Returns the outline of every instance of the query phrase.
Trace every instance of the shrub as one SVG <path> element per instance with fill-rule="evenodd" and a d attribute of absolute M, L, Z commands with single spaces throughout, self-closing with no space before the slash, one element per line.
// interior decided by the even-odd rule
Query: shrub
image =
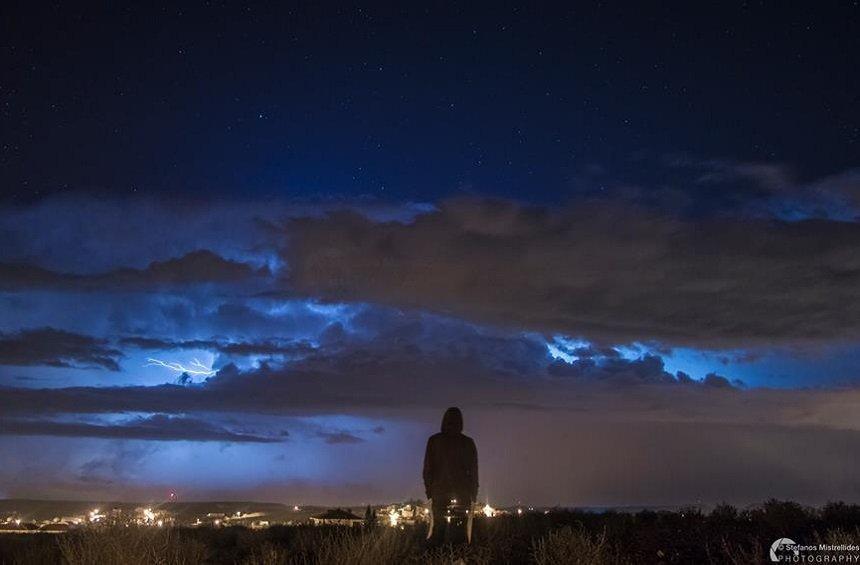
<path fill-rule="evenodd" d="M 611 563 L 610 552 L 606 537 L 605 531 L 599 535 L 589 535 L 581 530 L 567 526 L 558 530 L 552 531 L 543 537 L 534 542 L 532 553 L 534 561 L 539 565 L 581 564 L 598 565 Z"/>

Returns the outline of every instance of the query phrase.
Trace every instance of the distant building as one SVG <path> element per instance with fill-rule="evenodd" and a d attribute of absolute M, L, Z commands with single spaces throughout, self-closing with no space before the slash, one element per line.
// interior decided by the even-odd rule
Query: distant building
<path fill-rule="evenodd" d="M 364 520 L 350 511 L 339 508 L 330 509 L 324 513 L 310 518 L 313 525 L 327 525 L 350 526 L 361 526 Z"/>
<path fill-rule="evenodd" d="M 413 525 L 417 523 L 426 521 L 429 517 L 429 511 L 423 507 L 413 504 L 397 505 L 399 504 L 392 504 L 387 506 L 380 508 L 378 515 L 383 519 L 386 524 L 393 527 L 398 527 L 406 525 Z"/>
<path fill-rule="evenodd" d="M 69 524 L 64 522 L 52 522 L 43 524 L 38 528 L 42 531 L 49 532 L 65 532 L 69 531 L 73 527 Z"/>

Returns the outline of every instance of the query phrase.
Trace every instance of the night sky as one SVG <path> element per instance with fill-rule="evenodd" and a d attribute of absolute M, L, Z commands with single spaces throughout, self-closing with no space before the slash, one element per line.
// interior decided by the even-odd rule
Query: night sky
<path fill-rule="evenodd" d="M 860 501 L 860 90 L 860 5 L 856 2 L 677 4 L 576 3 L 557 7 L 497 3 L 380 5 L 195 3 L 90 9 L 69 4 L 11 2 L 0 10 L 0 496 L 158 500 L 174 489 L 181 499 L 257 499 L 292 503 L 355 504 L 419 498 L 422 449 L 448 405 L 459 405 L 480 452 L 481 498 L 500 504 L 622 505 L 754 502 L 777 496 L 816 504 L 833 499 Z"/>

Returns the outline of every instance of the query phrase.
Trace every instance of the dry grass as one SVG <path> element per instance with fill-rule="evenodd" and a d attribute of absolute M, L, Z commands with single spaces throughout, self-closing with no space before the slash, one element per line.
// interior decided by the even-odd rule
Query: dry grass
<path fill-rule="evenodd" d="M 170 529 L 134 528 L 109 528 L 107 529 L 84 529 L 61 536 L 58 540 L 59 547 L 63 562 L 69 565 L 193 565 L 203 563 L 207 557 L 207 547 L 196 539 L 183 539 L 179 530 Z"/>
<path fill-rule="evenodd" d="M 552 531 L 533 542 L 532 556 L 534 561 L 537 565 L 559 565 L 563 564 L 578 565 L 605 565 L 619 562 L 613 558 L 613 553 L 607 541 L 605 531 L 598 535 L 590 534 L 581 530 L 567 526 L 558 530 Z"/>
<path fill-rule="evenodd" d="M 348 529 L 305 526 L 293 527 L 278 526 L 258 531 L 238 527 L 185 529 L 113 528 L 79 530 L 60 535 L 0 536 L 0 565 L 19 563 L 30 565 L 65 563 L 69 565 L 100 564 L 243 565 L 415 564 L 446 565 L 457 563 L 478 565 L 534 563 L 540 565 L 561 563 L 584 564 L 658 563 L 751 564 L 768 562 L 768 550 L 773 540 L 787 535 L 803 543 L 826 543 L 832 545 L 860 545 L 860 506 L 834 503 L 820 510 L 805 508 L 793 503 L 770 501 L 758 507 L 740 511 L 724 506 L 707 515 L 696 511 L 622 513 L 552 512 L 476 519 L 472 545 L 425 549 L 424 528 L 398 528 Z"/>

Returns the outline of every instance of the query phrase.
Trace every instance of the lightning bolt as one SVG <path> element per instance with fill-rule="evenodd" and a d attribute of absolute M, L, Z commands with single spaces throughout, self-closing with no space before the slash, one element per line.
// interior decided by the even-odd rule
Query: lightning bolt
<path fill-rule="evenodd" d="M 208 367 L 195 358 L 188 366 L 186 366 L 178 362 L 167 362 L 153 358 L 148 358 L 146 366 L 161 366 L 178 373 L 186 373 L 190 375 L 196 375 L 211 376 L 217 372 Z"/>

